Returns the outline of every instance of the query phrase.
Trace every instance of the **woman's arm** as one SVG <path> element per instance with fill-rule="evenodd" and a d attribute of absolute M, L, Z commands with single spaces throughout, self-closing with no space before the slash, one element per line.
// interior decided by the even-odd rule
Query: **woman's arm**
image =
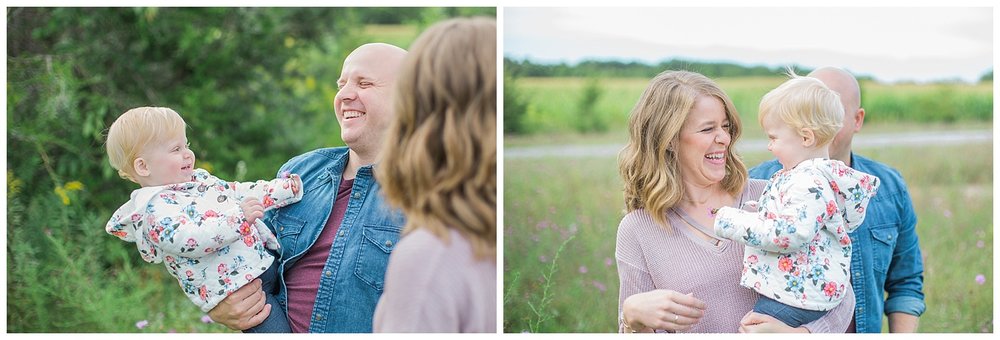
<path fill-rule="evenodd" d="M 768 315 L 751 312 L 746 315 L 741 321 L 739 329 L 739 333 L 842 333 L 847 331 L 853 316 L 855 301 L 853 291 L 849 286 L 844 300 L 839 305 L 822 317 L 812 322 L 796 328 L 793 328 Z"/>
<path fill-rule="evenodd" d="M 840 303 L 821 318 L 801 326 L 806 328 L 813 333 L 845 333 L 853 319 L 855 311 L 855 295 L 852 286 L 848 283 L 845 290 L 844 298 Z"/>
<path fill-rule="evenodd" d="M 618 323 L 620 332 L 651 332 L 657 329 L 671 331 L 686 330 L 701 319 L 705 306 L 702 301 L 689 295 L 682 294 L 676 291 L 656 288 L 648 269 L 637 238 L 628 224 L 626 218 L 619 227 L 616 245 L 616 257 L 620 282 Z"/>

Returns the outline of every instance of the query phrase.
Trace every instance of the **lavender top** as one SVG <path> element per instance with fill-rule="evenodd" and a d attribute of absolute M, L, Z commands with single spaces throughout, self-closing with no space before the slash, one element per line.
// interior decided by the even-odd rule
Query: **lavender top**
<path fill-rule="evenodd" d="M 646 210 L 640 209 L 627 214 L 620 223 L 617 236 L 616 255 L 620 282 L 619 305 L 619 330 L 622 330 L 621 306 L 624 300 L 629 296 L 658 289 L 671 289 L 685 294 L 691 293 L 706 304 L 705 316 L 687 332 L 697 333 L 737 333 L 741 318 L 751 310 L 758 297 L 757 293 L 740 285 L 744 249 L 742 245 L 722 238 L 717 245 L 701 238 L 687 227 L 688 222 L 709 235 L 714 235 L 713 227 L 700 225 L 678 209 L 668 209 L 667 221 L 673 227 L 671 232 L 655 223 Z M 813 332 L 842 332 L 846 330 L 853 316 L 854 296 L 851 289 L 847 289 L 844 301 L 820 319 L 803 326 Z M 736 206 L 760 196 L 767 182 L 750 179 Z"/>
<path fill-rule="evenodd" d="M 385 276 L 385 288 L 375 312 L 373 328 L 375 332 L 496 333 L 497 294 L 496 262 L 490 259 L 484 260 L 475 260 L 470 243 L 456 231 L 451 229 L 447 243 L 425 229 L 417 229 L 403 237 L 392 252 Z"/>

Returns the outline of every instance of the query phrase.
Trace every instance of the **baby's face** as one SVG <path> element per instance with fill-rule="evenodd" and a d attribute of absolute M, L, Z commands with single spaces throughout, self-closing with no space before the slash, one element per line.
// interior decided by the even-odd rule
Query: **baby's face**
<path fill-rule="evenodd" d="M 165 140 L 161 143 L 152 144 L 146 147 L 140 157 L 144 159 L 148 172 L 148 176 L 139 175 L 139 181 L 142 186 L 155 186 L 188 182 L 192 180 L 195 160 L 195 154 L 190 150 L 185 134 Z"/>
<path fill-rule="evenodd" d="M 779 161 L 785 169 L 789 169 L 808 158 L 807 153 L 808 149 L 803 146 L 803 138 L 791 127 L 782 121 L 777 114 L 771 113 L 763 121 L 763 128 L 768 137 L 768 149 Z"/>

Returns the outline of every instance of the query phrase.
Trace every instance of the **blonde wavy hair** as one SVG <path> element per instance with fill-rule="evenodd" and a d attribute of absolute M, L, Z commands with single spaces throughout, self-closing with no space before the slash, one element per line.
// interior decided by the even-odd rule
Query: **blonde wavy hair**
<path fill-rule="evenodd" d="M 395 92 L 395 118 L 387 134 L 376 175 L 390 204 L 401 208 L 407 218 L 405 233 L 424 228 L 447 242 L 449 228 L 456 230 L 471 242 L 476 258 L 495 260 L 496 242 L 496 21 L 488 18 L 459 18 L 441 22 L 430 27 L 416 39 L 403 63 Z"/>
<path fill-rule="evenodd" d="M 167 139 L 185 135 L 186 123 L 175 110 L 163 107 L 137 107 L 129 110 L 119 116 L 112 124 L 108 131 L 105 145 L 110 164 L 116 169 L 120 177 L 137 183 L 135 170 L 133 164 L 146 147 L 152 144 L 158 144 Z"/>
<path fill-rule="evenodd" d="M 671 146 L 679 144 L 679 133 L 697 99 L 702 96 L 711 96 L 723 102 L 730 125 L 731 145 L 726 151 L 726 174 L 721 183 L 724 190 L 734 196 L 742 191 L 748 177 L 746 166 L 735 154 L 732 147 L 741 136 L 741 125 L 737 110 L 731 100 L 716 83 L 701 74 L 684 71 L 664 71 L 652 79 L 631 112 L 628 124 L 629 133 L 628 142 L 619 154 L 619 170 L 624 182 L 624 196 L 626 213 L 639 209 L 645 209 L 652 217 L 655 222 L 670 230 L 665 217 L 666 210 L 678 204 L 686 194 L 681 175 L 678 156 Z"/>

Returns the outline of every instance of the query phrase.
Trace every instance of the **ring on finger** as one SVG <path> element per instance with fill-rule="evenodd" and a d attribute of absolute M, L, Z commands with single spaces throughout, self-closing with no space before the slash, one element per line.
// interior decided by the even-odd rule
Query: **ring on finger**
<path fill-rule="evenodd" d="M 674 322 L 677 322 L 679 319 L 679 315 L 677 314 L 675 314 Z"/>

